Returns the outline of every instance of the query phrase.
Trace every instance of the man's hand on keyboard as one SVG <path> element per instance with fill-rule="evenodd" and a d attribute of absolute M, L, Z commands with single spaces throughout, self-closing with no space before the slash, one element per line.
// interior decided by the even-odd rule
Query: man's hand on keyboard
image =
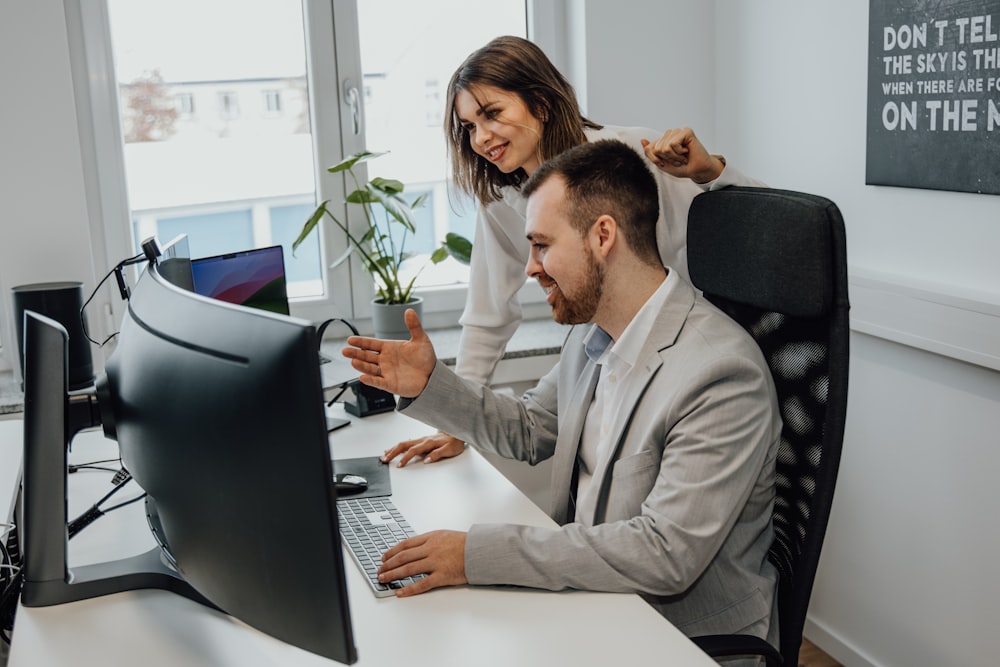
<path fill-rule="evenodd" d="M 396 591 L 396 597 L 403 597 L 419 594 L 437 587 L 467 584 L 464 566 L 464 557 L 466 533 L 462 532 L 441 530 L 423 534 L 402 541 L 389 549 L 383 554 L 382 565 L 379 571 L 379 581 L 386 582 L 422 574 L 427 576 Z"/>

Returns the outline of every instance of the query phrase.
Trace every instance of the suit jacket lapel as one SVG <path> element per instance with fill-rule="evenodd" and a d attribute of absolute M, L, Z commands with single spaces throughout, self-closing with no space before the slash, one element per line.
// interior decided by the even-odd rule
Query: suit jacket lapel
<path fill-rule="evenodd" d="M 599 479 L 600 489 L 591 522 L 595 525 L 604 521 L 607 500 L 610 489 L 611 472 L 614 462 L 619 458 L 630 425 L 636 411 L 632 410 L 620 410 L 615 414 L 610 433 L 615 443 L 606 460 L 602 462 L 600 470 L 595 471 L 595 484 Z M 644 365 L 642 369 L 637 369 L 639 373 L 623 390 L 627 393 L 622 405 L 637 406 L 642 399 L 648 388 L 650 383 L 662 365 L 661 358 L 657 356 L 653 364 Z"/>
<path fill-rule="evenodd" d="M 674 344 L 694 304 L 695 296 L 693 289 L 684 281 L 674 280 L 664 306 L 658 314 L 643 346 L 636 365 L 628 382 L 621 385 L 619 390 L 625 393 L 620 404 L 628 409 L 618 410 L 613 417 L 609 437 L 614 439 L 614 446 L 600 469 L 595 471 L 594 483 L 600 483 L 600 489 L 592 521 L 593 525 L 604 522 L 614 463 L 620 456 L 632 420 L 640 403 L 663 364 L 663 351 Z"/>
<path fill-rule="evenodd" d="M 575 520 L 573 501 L 575 495 L 577 460 L 583 426 L 594 395 L 599 375 L 599 366 L 588 360 L 574 385 L 572 399 L 565 407 L 565 419 L 560 420 L 558 439 L 553 459 L 552 488 L 553 494 L 551 516 L 561 525 Z M 689 283 L 674 276 L 665 305 L 658 314 L 639 357 L 642 368 L 633 382 L 622 390 L 630 392 L 622 405 L 636 407 L 662 365 L 661 352 L 674 344 L 694 304 L 695 292 Z M 635 409 L 621 410 L 615 417 L 612 434 L 616 446 L 608 459 L 611 463 L 618 459 Z M 602 472 L 598 471 L 601 487 L 595 519 L 603 517 L 612 466 L 608 464 Z M 563 391 L 565 379 L 560 377 L 559 391 Z"/>

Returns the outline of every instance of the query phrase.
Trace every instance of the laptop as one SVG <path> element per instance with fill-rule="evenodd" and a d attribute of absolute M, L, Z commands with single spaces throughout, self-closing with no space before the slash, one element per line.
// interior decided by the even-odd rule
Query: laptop
<path fill-rule="evenodd" d="M 224 254 L 192 260 L 192 273 L 195 293 L 227 302 L 274 312 L 286 315 L 290 314 L 287 293 L 287 286 L 281 245 Z"/>
<path fill-rule="evenodd" d="M 285 315 L 290 314 L 287 292 L 287 284 L 282 245 L 269 246 L 190 260 L 194 292 L 201 295 L 240 305 L 261 309 Z M 334 359 L 319 352 L 323 388 L 327 389 L 339 386 L 356 378 L 358 374 L 346 359 Z"/>

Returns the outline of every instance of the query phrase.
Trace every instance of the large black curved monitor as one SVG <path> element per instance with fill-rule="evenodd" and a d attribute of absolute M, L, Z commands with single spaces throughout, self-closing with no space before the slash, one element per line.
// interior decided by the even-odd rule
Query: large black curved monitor
<path fill-rule="evenodd" d="M 204 298 L 169 283 L 154 263 L 143 272 L 134 288 L 116 347 L 97 386 L 97 402 L 105 433 L 119 442 L 123 464 L 148 495 L 151 525 L 182 580 L 179 585 L 155 573 L 122 571 L 71 591 L 71 584 L 58 581 L 60 574 L 39 572 L 40 553 L 58 549 L 39 545 L 32 559 L 30 534 L 26 561 L 33 561 L 21 600 L 28 606 L 50 604 L 132 588 L 165 587 L 207 602 L 272 636 L 312 652 L 346 663 L 356 662 L 344 573 L 314 327 L 310 322 Z M 45 501 L 29 487 L 49 486 L 42 473 L 25 471 L 26 504 L 43 513 Z M 81 573 L 67 576 L 63 560 L 63 580 L 81 582 L 88 578 Z M 65 513 L 62 509 L 62 541 L 65 549 Z M 36 382 L 32 392 L 51 395 Z"/>

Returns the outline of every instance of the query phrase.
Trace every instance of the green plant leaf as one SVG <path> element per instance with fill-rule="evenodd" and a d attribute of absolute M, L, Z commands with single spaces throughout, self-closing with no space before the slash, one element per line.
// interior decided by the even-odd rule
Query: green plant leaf
<path fill-rule="evenodd" d="M 349 247 L 328 266 L 332 269 L 339 266 L 345 262 L 354 250 L 353 248 Z"/>
<path fill-rule="evenodd" d="M 403 226 L 411 233 L 415 233 L 415 225 L 413 221 L 413 215 L 410 206 L 396 193 L 392 193 L 378 189 L 373 189 L 368 192 L 384 209 L 386 213 Z"/>
<path fill-rule="evenodd" d="M 430 260 L 433 264 L 437 264 L 446 259 L 449 255 L 447 248 L 443 246 L 441 246 L 434 251 L 430 256 Z"/>
<path fill-rule="evenodd" d="M 388 195 L 394 195 L 402 193 L 404 190 L 404 185 L 401 181 L 393 179 L 386 179 L 379 177 L 377 177 L 370 180 L 369 185 L 374 188 Z"/>
<path fill-rule="evenodd" d="M 379 195 L 367 189 L 359 189 L 349 193 L 345 199 L 348 203 L 359 204 L 365 204 L 380 203 L 381 199 Z"/>
<path fill-rule="evenodd" d="M 449 232 L 446 235 L 443 246 L 449 254 L 464 265 L 469 265 L 471 261 L 472 244 L 468 239 L 461 235 Z"/>
<path fill-rule="evenodd" d="M 327 171 L 331 173 L 337 173 L 346 170 L 352 169 L 355 165 L 375 158 L 385 154 L 385 152 L 380 152 L 376 153 L 368 151 L 362 151 L 351 155 L 335 165 L 328 168 Z"/>
<path fill-rule="evenodd" d="M 384 269 L 389 269 L 393 267 L 395 261 L 395 258 L 387 256 L 383 256 L 379 257 L 373 258 L 374 262 L 373 263 Z"/>
<path fill-rule="evenodd" d="M 400 287 L 395 303 L 403 304 L 410 301 L 413 288 L 417 278 L 416 274 L 404 288 Z"/>
<path fill-rule="evenodd" d="M 327 211 L 326 207 L 328 203 L 328 200 L 321 203 L 308 220 L 304 223 L 303 227 L 298 236 L 293 242 L 292 247 L 293 255 L 299 246 L 309 235 L 317 225 L 319 221 Z"/>

